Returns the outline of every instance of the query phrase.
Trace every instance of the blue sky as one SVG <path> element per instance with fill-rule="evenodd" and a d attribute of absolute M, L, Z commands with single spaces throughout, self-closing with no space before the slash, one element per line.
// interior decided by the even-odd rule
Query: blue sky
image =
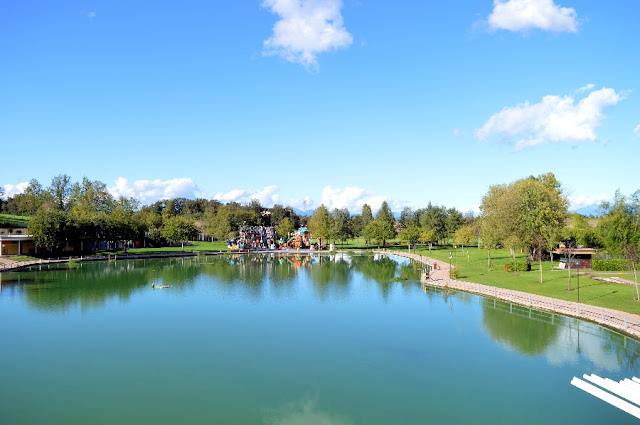
<path fill-rule="evenodd" d="M 377 206 L 384 198 L 398 209 L 405 205 L 421 207 L 430 202 L 466 209 L 477 207 L 488 186 L 551 171 L 557 175 L 576 208 L 611 197 L 616 189 L 628 194 L 640 188 L 636 167 L 640 154 L 640 58 L 636 49 L 640 38 L 639 1 L 511 0 L 453 2 L 338 0 L 281 0 L 224 2 L 26 1 L 0 3 L 0 141 L 2 162 L 0 181 L 8 193 L 15 193 L 32 177 L 47 185 L 55 174 L 68 173 L 75 181 L 85 176 L 105 182 L 116 193 L 151 202 L 166 196 L 199 196 L 244 202 L 255 196 L 267 205 L 275 202 L 312 207 L 321 203 L 358 209 L 365 201 Z"/>

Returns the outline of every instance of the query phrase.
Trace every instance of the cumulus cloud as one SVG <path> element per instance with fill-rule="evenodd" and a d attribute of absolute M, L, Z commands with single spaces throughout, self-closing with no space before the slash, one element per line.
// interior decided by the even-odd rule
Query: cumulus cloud
<path fill-rule="evenodd" d="M 606 107 L 615 105 L 623 99 L 623 95 L 610 88 L 602 88 L 581 99 L 576 103 L 572 96 L 547 95 L 542 98 L 541 102 L 533 104 L 527 102 L 511 107 L 505 107 L 499 112 L 491 116 L 481 128 L 476 131 L 476 136 L 479 140 L 483 141 L 495 134 L 501 135 L 502 139 L 516 141 L 515 146 L 517 150 L 547 142 L 558 143 L 578 143 L 596 140 L 595 129 L 600 126 L 604 116 L 603 111 Z"/>
<path fill-rule="evenodd" d="M 335 188 L 329 185 L 324 187 L 322 193 L 321 202 L 330 210 L 337 208 L 339 209 L 346 208 L 353 213 L 360 213 L 364 204 L 368 204 L 372 209 L 374 213 L 379 209 L 384 201 L 388 203 L 390 208 L 394 211 L 399 211 L 407 204 L 397 201 L 388 199 L 384 196 L 376 195 L 370 191 L 362 188 L 354 187 Z"/>
<path fill-rule="evenodd" d="M 176 178 L 163 181 L 159 179 L 151 180 L 138 180 L 130 183 L 126 178 L 120 177 L 116 180 L 116 185 L 108 189 L 114 197 L 133 197 L 144 204 L 152 203 L 158 200 L 180 197 L 191 198 L 195 198 L 198 188 L 191 178 Z"/>
<path fill-rule="evenodd" d="M 309 69 L 318 67 L 317 55 L 329 51 L 347 47 L 352 44 L 353 38 L 343 25 L 343 19 L 341 14 L 342 0 L 264 0 L 262 6 L 279 16 L 280 20 L 275 23 L 271 37 L 264 41 L 263 50 L 264 55 L 278 55 L 288 61 L 301 64 Z"/>
<path fill-rule="evenodd" d="M 534 29 L 557 32 L 577 32 L 578 26 L 576 11 L 572 8 L 562 7 L 557 5 L 551 0 L 494 0 L 494 9 L 487 19 L 490 29 L 502 29 L 515 32 L 520 31 L 526 31 Z"/>
<path fill-rule="evenodd" d="M 461 130 L 457 128 L 456 127 L 453 131 L 453 135 L 457 137 L 465 135 L 463 134 L 465 133 Z"/>
<path fill-rule="evenodd" d="M 252 190 L 236 189 L 226 192 L 219 192 L 212 198 L 225 203 L 232 202 L 243 204 L 249 203 L 253 199 L 257 199 L 263 207 L 270 207 L 279 202 L 279 188 L 275 185 L 271 185 L 259 190 Z"/>
<path fill-rule="evenodd" d="M 635 135 L 639 137 L 640 137 L 640 124 L 639 124 L 635 127 L 634 131 Z"/>
<path fill-rule="evenodd" d="M 4 198 L 6 199 L 13 196 L 17 194 L 23 193 L 29 183 L 27 182 L 23 182 L 15 185 L 10 184 L 6 184 L 2 186 L 4 190 Z"/>
<path fill-rule="evenodd" d="M 595 206 L 599 206 L 602 202 L 611 200 L 611 195 L 601 194 L 599 195 L 583 195 L 569 196 L 570 209 L 575 210 L 586 207 Z"/>
<path fill-rule="evenodd" d="M 335 188 L 329 185 L 323 188 L 319 202 L 308 196 L 296 199 L 281 199 L 279 186 L 271 185 L 258 190 L 252 189 L 234 189 L 227 192 L 216 193 L 213 198 L 225 203 L 232 202 L 247 204 L 253 199 L 257 199 L 264 207 L 271 207 L 277 203 L 293 207 L 302 211 L 312 211 L 321 204 L 325 205 L 329 210 L 346 208 L 353 213 L 360 213 L 364 203 L 370 205 L 374 213 L 380 208 L 382 202 L 387 201 L 392 211 L 399 211 L 408 204 L 393 200 L 390 200 L 384 196 L 377 195 L 368 190 L 357 187 L 351 187 Z"/>

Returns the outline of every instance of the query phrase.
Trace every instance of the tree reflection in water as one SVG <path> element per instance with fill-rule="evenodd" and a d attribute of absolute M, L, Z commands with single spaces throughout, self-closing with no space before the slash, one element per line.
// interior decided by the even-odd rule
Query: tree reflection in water
<path fill-rule="evenodd" d="M 605 371 L 615 371 L 622 367 L 631 370 L 639 366 L 640 345 L 637 341 L 589 322 L 534 310 L 528 308 L 490 299 L 482 298 L 483 325 L 491 338 L 523 354 L 530 356 L 542 356 L 551 364 L 558 365 L 575 363 L 581 357 L 591 361 L 596 368 Z"/>
<path fill-rule="evenodd" d="M 388 297 L 390 288 L 399 281 L 406 288 L 419 284 L 421 265 L 402 261 L 398 262 L 385 256 L 359 255 L 353 256 L 344 254 L 326 255 L 295 254 L 289 255 L 268 253 L 256 255 L 227 255 L 212 257 L 201 256 L 163 259 L 132 260 L 105 262 L 86 262 L 67 265 L 63 263 L 39 272 L 38 267 L 18 273 L 6 273 L 2 275 L 3 290 L 24 293 L 30 305 L 38 309 L 52 311 L 65 311 L 78 305 L 83 309 L 100 307 L 113 298 L 126 301 L 135 293 L 144 290 L 154 282 L 158 285 L 170 285 L 172 291 L 188 290 L 202 276 L 213 277 L 216 284 L 246 290 L 252 297 L 260 297 L 263 286 L 268 283 L 276 290 L 293 285 L 298 273 L 305 272 L 316 289 L 316 294 L 323 300 L 331 290 L 346 295 L 354 272 L 377 284 L 383 296 Z"/>

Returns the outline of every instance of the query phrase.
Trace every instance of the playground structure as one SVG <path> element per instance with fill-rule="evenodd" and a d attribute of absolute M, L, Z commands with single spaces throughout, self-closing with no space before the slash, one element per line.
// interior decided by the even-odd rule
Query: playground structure
<path fill-rule="evenodd" d="M 247 250 L 254 250 L 275 249 L 276 237 L 276 229 L 272 226 L 246 226 L 244 225 L 239 227 L 239 237 L 227 241 L 228 247 L 232 249 Z"/>
<path fill-rule="evenodd" d="M 255 251 L 259 250 L 314 249 L 314 245 L 311 242 L 311 236 L 307 227 L 301 227 L 297 230 L 285 236 L 278 237 L 275 227 L 271 226 L 243 226 L 239 228 L 239 237 L 227 240 L 227 245 L 230 249 L 239 250 Z"/>
<path fill-rule="evenodd" d="M 301 227 L 297 230 L 285 237 L 280 238 L 279 249 L 311 249 L 312 245 L 309 231 L 308 231 L 307 227 Z"/>

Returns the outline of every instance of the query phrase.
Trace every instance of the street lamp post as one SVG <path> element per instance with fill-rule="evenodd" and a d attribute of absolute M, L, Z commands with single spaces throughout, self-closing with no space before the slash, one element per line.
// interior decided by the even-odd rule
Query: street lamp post
<path fill-rule="evenodd" d="M 577 302 L 580 303 L 579 292 L 579 273 L 580 263 L 579 259 L 577 260 L 576 269 L 577 288 Z"/>
<path fill-rule="evenodd" d="M 450 250 L 449 261 L 449 266 L 450 264 L 449 272 L 449 283 L 451 279 L 451 263 L 453 256 L 451 251 Z"/>

